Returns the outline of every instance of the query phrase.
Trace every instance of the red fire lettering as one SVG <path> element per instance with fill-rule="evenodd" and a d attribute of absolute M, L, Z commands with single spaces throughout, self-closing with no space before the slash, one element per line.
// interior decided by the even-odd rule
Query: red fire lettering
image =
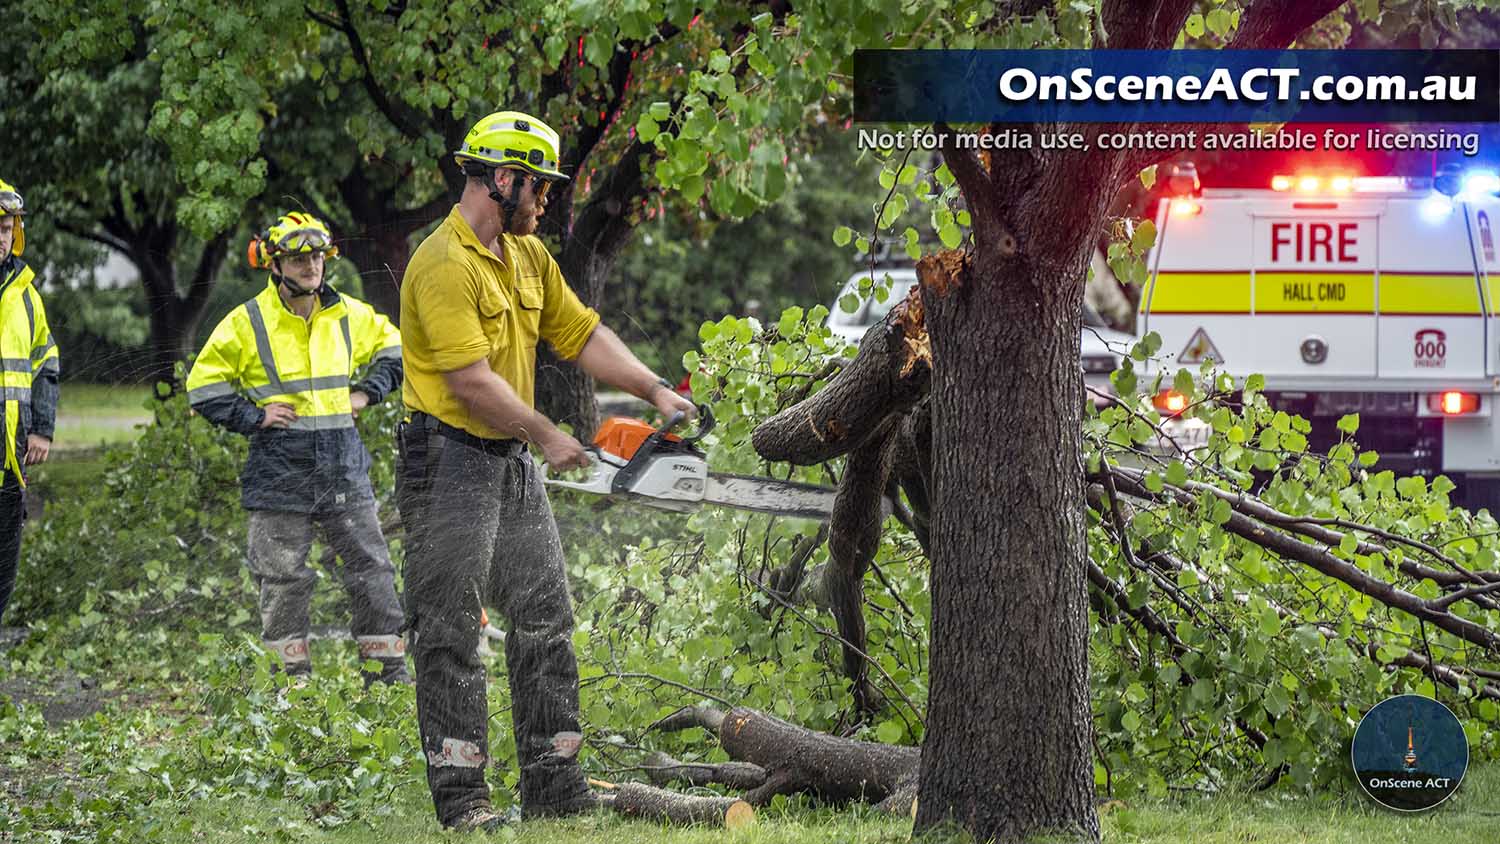
<path fill-rule="evenodd" d="M 1318 250 L 1321 245 L 1324 256 L 1323 262 L 1333 262 L 1331 241 L 1333 233 L 1332 226 L 1325 223 L 1313 223 L 1310 227 L 1310 239 L 1307 261 L 1318 261 Z M 1298 260 L 1302 259 L 1299 249 Z"/>
<path fill-rule="evenodd" d="M 1284 236 L 1285 230 L 1291 228 L 1291 224 L 1287 223 L 1272 223 L 1272 252 L 1271 261 L 1274 263 L 1279 261 L 1279 250 L 1282 245 L 1287 245 L 1291 243 L 1290 239 Z M 1300 254 L 1300 226 L 1298 231 L 1299 237 L 1299 256 Z"/>
<path fill-rule="evenodd" d="M 1340 223 L 1338 226 L 1339 262 L 1346 263 L 1358 262 L 1353 250 L 1357 243 L 1354 235 L 1359 225 L 1355 223 Z"/>

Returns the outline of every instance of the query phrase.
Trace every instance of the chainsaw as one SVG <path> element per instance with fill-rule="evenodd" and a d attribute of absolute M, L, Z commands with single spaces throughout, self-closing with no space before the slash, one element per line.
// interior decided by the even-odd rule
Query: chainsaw
<path fill-rule="evenodd" d="M 698 430 L 690 436 L 670 433 L 686 416 L 681 410 L 673 414 L 659 429 L 635 418 L 609 417 L 601 426 L 591 446 L 584 449 L 591 460 L 586 480 L 570 481 L 549 476 L 544 468 L 544 482 L 550 486 L 633 500 L 651 507 L 678 512 L 691 512 L 706 504 L 792 518 L 823 520 L 830 516 L 837 490 L 828 487 L 768 478 L 710 472 L 704 453 L 695 445 L 716 425 L 709 406 L 699 405 Z"/>

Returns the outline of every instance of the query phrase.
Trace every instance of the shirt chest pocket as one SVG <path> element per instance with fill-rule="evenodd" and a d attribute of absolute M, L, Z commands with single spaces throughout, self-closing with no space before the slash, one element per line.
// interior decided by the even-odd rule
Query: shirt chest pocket
<path fill-rule="evenodd" d="M 538 275 L 520 278 L 516 287 L 516 314 L 520 329 L 529 345 L 534 346 L 539 339 L 539 328 L 545 297 L 541 279 Z"/>

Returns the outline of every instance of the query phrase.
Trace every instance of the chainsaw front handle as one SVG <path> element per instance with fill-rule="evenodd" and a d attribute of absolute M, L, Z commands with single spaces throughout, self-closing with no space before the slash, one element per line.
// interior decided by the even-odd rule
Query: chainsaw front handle
<path fill-rule="evenodd" d="M 681 438 L 688 443 L 696 443 L 714 429 L 716 423 L 711 409 L 708 404 L 697 404 L 698 414 L 698 427 L 696 433 Z"/>

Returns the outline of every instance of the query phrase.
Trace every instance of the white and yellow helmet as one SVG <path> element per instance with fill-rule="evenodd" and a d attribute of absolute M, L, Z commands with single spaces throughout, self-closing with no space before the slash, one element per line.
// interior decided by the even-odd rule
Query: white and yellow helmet
<path fill-rule="evenodd" d="M 569 177 L 559 170 L 560 140 L 558 133 L 537 118 L 521 112 L 503 111 L 490 114 L 477 122 L 467 134 L 461 147 L 454 154 L 454 159 L 462 168 L 467 160 L 494 167 L 518 168 L 550 181 L 566 181 Z"/>

